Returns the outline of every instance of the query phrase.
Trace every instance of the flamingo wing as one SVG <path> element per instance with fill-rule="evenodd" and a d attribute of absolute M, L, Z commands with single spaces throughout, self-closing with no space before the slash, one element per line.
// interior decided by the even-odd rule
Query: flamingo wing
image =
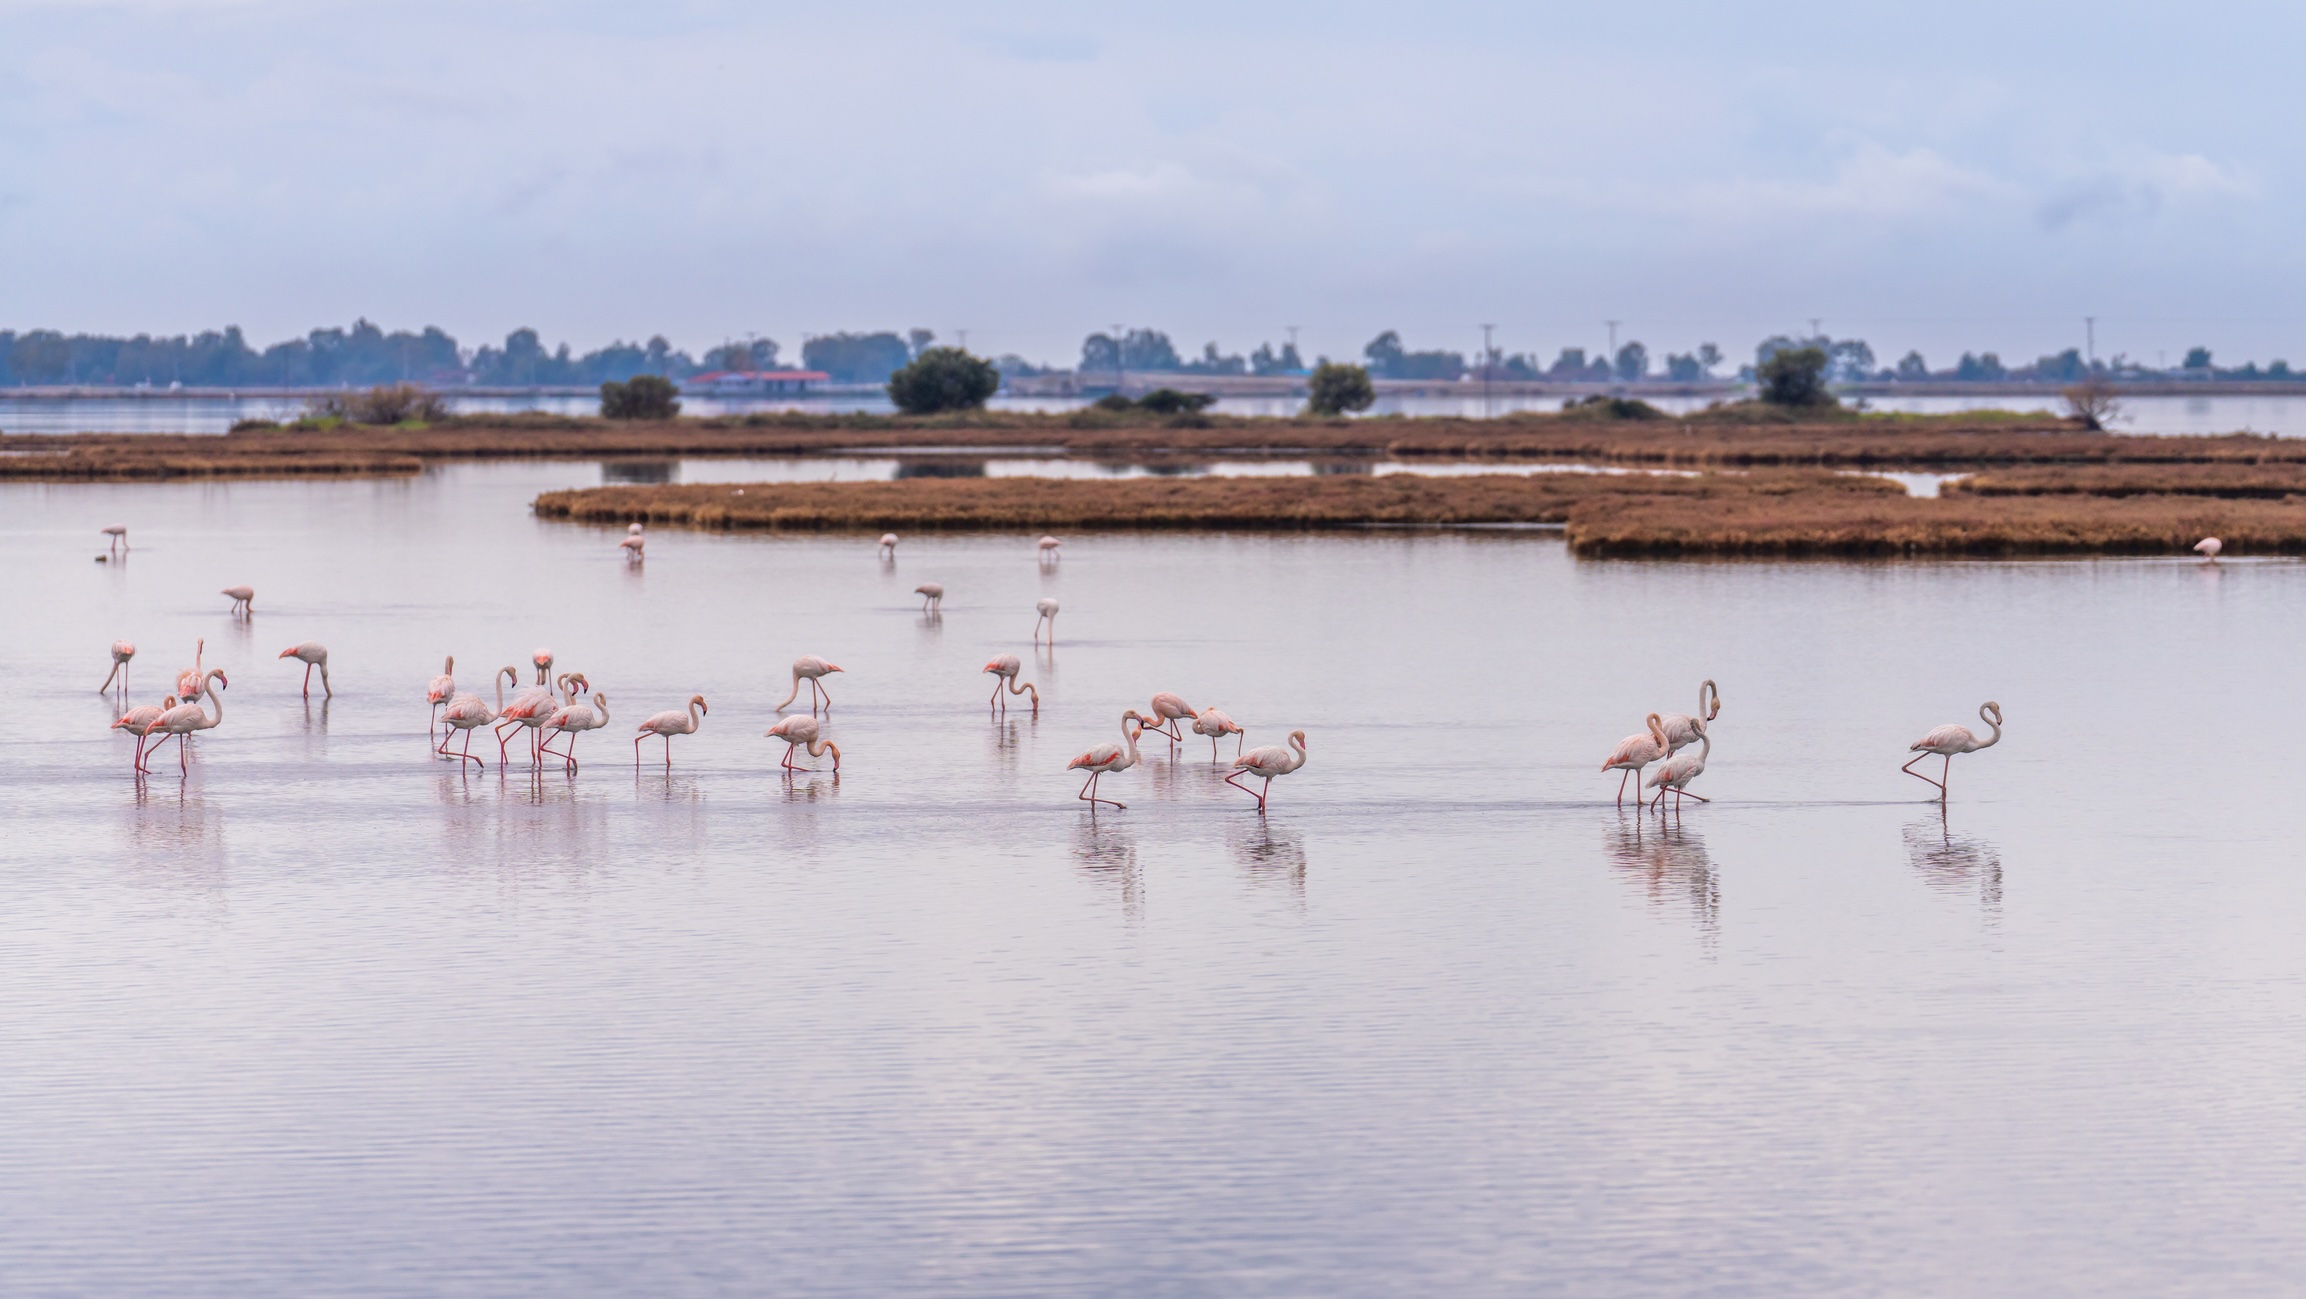
<path fill-rule="evenodd" d="M 1976 737 L 1967 727 L 1957 724 L 1948 724 L 1935 728 L 1910 747 L 1909 751 L 1924 751 L 1943 754 L 1968 751 L 1976 747 Z"/>

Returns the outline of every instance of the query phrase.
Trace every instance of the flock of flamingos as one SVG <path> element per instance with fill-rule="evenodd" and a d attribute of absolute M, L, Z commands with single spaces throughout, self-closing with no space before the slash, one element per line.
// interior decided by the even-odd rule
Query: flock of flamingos
<path fill-rule="evenodd" d="M 491 674 L 495 702 L 456 687 L 453 655 L 425 690 L 439 757 L 486 768 L 485 757 L 470 753 L 473 732 L 488 726 L 499 743 L 499 772 L 506 769 L 515 739 L 528 743 L 532 770 L 553 757 L 572 775 L 579 769 L 573 750 L 577 737 L 609 724 L 608 700 L 580 672 L 553 674 L 554 655 L 542 648 L 531 656 L 536 681 L 523 689 L 519 669 L 508 665 Z M 1067 768 L 1088 773 L 1076 798 L 1092 805 L 1126 806 L 1099 793 L 1101 778 L 1139 765 L 1139 739 L 1149 731 L 1179 745 L 1184 724 L 1211 741 L 1214 762 L 1221 737 L 1234 735 L 1237 753 L 1226 782 L 1252 796 L 1261 815 L 1266 809 L 1272 780 L 1300 769 L 1307 760 L 1305 732 L 1292 730 L 1286 744 L 1241 751 L 1243 728 L 1218 707 L 1195 709 L 1176 693 L 1154 693 L 1146 712 L 1123 711 L 1120 743 L 1101 744 L 1071 759 Z M 1678 812 L 1684 798 L 1711 801 L 1687 787 L 1705 771 L 1711 744 L 1708 728 L 1722 710 L 1718 687 L 1711 678 L 1700 684 L 1696 713 L 1648 713 L 1643 731 L 1620 740 L 1600 768 L 1622 772 L 1616 800 L 1621 807 L 1630 781 L 1638 804 L 1660 811 L 1669 793 Z M 111 725 L 136 737 L 135 771 L 150 775 L 149 759 L 170 739 L 177 741 L 180 770 L 188 772 L 187 739 L 221 724 L 227 677 L 221 669 L 201 670 L 204 639 L 164 703 L 125 708 Z M 808 689 L 810 712 L 783 717 L 764 734 L 787 743 L 780 765 L 787 772 L 803 770 L 794 757 L 831 758 L 833 773 L 840 771 L 841 748 L 824 734 L 832 703 L 822 679 L 843 669 L 810 654 L 792 663 L 792 691 L 776 710 L 782 714 Z M 2002 712 L 1997 702 L 1986 701 L 1978 714 L 1991 730 L 1985 739 L 1959 723 L 1939 726 L 1908 747 L 1914 755 L 1901 770 L 1947 794 L 1951 757 L 1991 747 L 2002 738 Z M 709 709 L 703 695 L 691 695 L 685 708 L 654 713 L 640 722 L 633 737 L 635 766 L 648 737 L 663 740 L 663 764 L 670 771 L 672 736 L 696 733 Z M 1025 696 L 1038 715 L 1038 690 L 1022 678 L 1020 657 L 1003 653 L 982 668 L 996 678 L 988 706 L 1005 713 L 1008 696 Z M 317 669 L 325 695 L 332 698 L 326 646 L 308 640 L 283 650 L 278 657 L 303 663 L 305 698 Z M 120 639 L 111 646 L 112 669 L 100 691 L 125 697 L 134 644 Z M 1033 642 L 1054 644 L 1057 600 L 1039 599 Z M 618 544 L 631 563 L 642 561 L 646 535 L 636 522 Z M 237 617 L 249 616 L 255 592 L 242 585 L 223 589 Z M 945 589 L 935 582 L 916 587 L 926 610 L 939 608 Z M 1062 543 L 1046 535 L 1036 544 L 1042 564 L 1054 563 Z M 1912 769 L 1930 755 L 1944 758 L 1939 778 Z M 126 545 L 125 527 L 102 529 L 116 547 Z M 884 533 L 880 552 L 892 557 L 899 538 Z M 2215 561 L 2218 542 L 2208 538 L 2199 549 Z M 1263 780 L 1256 790 L 1240 783 L 1244 776 Z M 505 700 L 507 681 L 519 692 Z"/>

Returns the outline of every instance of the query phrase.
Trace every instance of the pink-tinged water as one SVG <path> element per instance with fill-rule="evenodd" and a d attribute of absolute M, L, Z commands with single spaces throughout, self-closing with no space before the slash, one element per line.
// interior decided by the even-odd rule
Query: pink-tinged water
<path fill-rule="evenodd" d="M 604 530 L 536 522 L 526 500 L 596 468 L 464 466 L 405 482 L 0 488 L 0 655 L 11 716 L 0 757 L 0 1289 L 12 1295 L 775 1295 L 2292 1294 L 2304 1286 L 2306 887 L 2282 717 L 2306 623 L 2306 566 L 2284 563 L 1667 564 L 1578 562 L 1544 534 L 1077 535 L 1044 571 L 1027 536 L 908 536 L 886 566 L 868 536 L 655 535 L 633 571 Z M 467 773 L 427 756 L 423 686 L 452 652 L 467 687 L 543 644 L 610 696 L 611 726 L 580 741 L 581 773 Z M 1063 766 L 1159 689 L 1227 708 L 1262 745 L 1304 728 L 1312 755 L 1260 820 L 1195 745 L 1105 782 L 1129 809 L 1085 813 Z M 138 700 L 155 697 L 201 635 L 233 683 L 191 766 L 138 784 L 96 685 L 125 635 Z M 1599 759 L 1651 709 L 1688 709 L 1705 675 L 1723 692 L 1705 805 L 1674 820 L 1617 809 Z M 766 729 L 798 654 L 829 657 L 842 774 L 780 779 Z M 2009 739 L 1956 762 L 1946 816 L 1898 768 L 1908 741 L 1996 698 Z M 711 703 L 702 731 L 634 770 L 631 724 L 699 692 Z M 985 659 L 1023 654 L 1043 713 L 987 719 Z M 336 699 L 304 704 L 280 648 L 311 638 L 330 646 Z M 1063 600 L 1054 660 L 1026 644 L 1040 596 Z M 110 522 L 132 527 L 128 562 L 92 564 Z M 254 620 L 232 622 L 220 586 L 254 585 Z M 945 584 L 943 619 L 924 620 L 911 588 Z"/>

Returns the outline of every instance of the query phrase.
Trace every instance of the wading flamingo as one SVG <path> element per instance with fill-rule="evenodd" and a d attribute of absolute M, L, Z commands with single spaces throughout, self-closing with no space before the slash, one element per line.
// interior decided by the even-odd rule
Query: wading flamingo
<path fill-rule="evenodd" d="M 134 644 L 122 638 L 112 643 L 110 650 L 112 666 L 105 683 L 100 688 L 100 693 L 110 692 L 116 676 L 119 682 L 120 692 L 124 697 L 128 689 L 127 670 L 130 661 L 136 653 Z"/>
<path fill-rule="evenodd" d="M 803 681 L 807 681 L 812 693 L 812 715 L 816 710 L 817 699 L 821 696 L 828 713 L 830 704 L 830 694 L 821 684 L 821 678 L 826 675 L 843 671 L 840 667 L 815 656 L 804 655 L 792 664 L 793 689 L 786 700 L 778 705 L 778 711 L 782 711 L 796 700 L 801 690 Z"/>
<path fill-rule="evenodd" d="M 1702 721 L 1695 721 L 1695 734 L 1701 745 L 1697 754 L 1682 753 L 1669 756 L 1649 778 L 1648 787 L 1658 789 L 1657 806 L 1661 807 L 1667 792 L 1675 794 L 1677 813 L 1688 784 L 1705 770 L 1706 761 L 1710 754 L 1710 737 Z M 1704 802 L 1711 802 L 1706 797 L 1691 793 L 1686 796 Z"/>
<path fill-rule="evenodd" d="M 196 703 L 183 703 L 165 711 L 145 728 L 145 737 L 157 735 L 161 738 L 142 753 L 138 770 L 149 773 L 149 767 L 142 765 L 170 737 L 176 738 L 179 748 L 180 770 L 188 773 L 185 738 L 194 731 L 212 729 L 221 722 L 222 709 L 221 698 L 216 692 L 218 686 L 229 687 L 229 682 L 221 668 L 208 671 L 202 682 L 202 693 L 215 704 L 215 713 L 211 717 Z"/>
<path fill-rule="evenodd" d="M 1203 708 L 1195 717 L 1191 728 L 1194 733 L 1210 737 L 1212 742 L 1212 762 L 1218 761 L 1218 738 L 1226 734 L 1234 734 L 1237 738 L 1237 758 L 1241 753 L 1244 731 L 1230 716 L 1215 706 Z"/>
<path fill-rule="evenodd" d="M 1257 801 L 1257 809 L 1261 815 L 1265 812 L 1271 780 L 1301 768 L 1306 761 L 1305 734 L 1302 730 L 1290 732 L 1287 746 L 1267 746 L 1252 750 L 1236 759 L 1234 770 L 1225 781 L 1246 793 L 1252 793 Z M 1262 777 L 1265 782 L 1259 791 L 1249 791 L 1237 779 L 1244 774 Z"/>
<path fill-rule="evenodd" d="M 941 601 L 945 591 L 941 584 L 931 582 L 922 584 L 916 588 L 916 593 L 924 596 L 923 612 L 937 611 L 941 612 Z"/>
<path fill-rule="evenodd" d="M 589 684 L 581 673 L 569 673 L 556 677 L 554 687 L 530 686 L 525 688 L 499 711 L 495 732 L 500 741 L 500 768 L 508 761 L 507 750 L 510 735 L 524 729 L 530 732 L 533 768 L 539 761 L 538 747 L 543 723 L 560 707 L 574 702 L 578 696 L 589 691 Z M 555 696 L 555 688 L 562 692 L 561 698 Z"/>
<path fill-rule="evenodd" d="M 180 703 L 176 696 L 166 696 L 162 705 L 143 705 L 129 709 L 113 723 L 111 729 L 127 730 L 137 740 L 134 764 L 137 770 L 142 771 L 146 742 L 146 730 L 162 715 Z"/>
<path fill-rule="evenodd" d="M 1651 713 L 1646 720 L 1647 732 L 1627 737 L 1620 742 L 1601 766 L 1601 770 L 1619 769 L 1623 773 L 1617 803 L 1621 807 L 1628 777 L 1638 782 L 1634 785 L 1638 805 L 1643 797 L 1639 781 L 1642 771 L 1648 764 L 1666 756 L 1671 752 L 1659 714 Z"/>
<path fill-rule="evenodd" d="M 577 770 L 578 764 L 573 755 L 574 740 L 579 733 L 604 727 L 609 718 L 605 694 L 593 693 L 588 704 L 573 703 L 555 710 L 544 723 L 544 730 L 558 732 L 566 737 L 566 751 L 551 750 L 548 740 L 541 745 L 540 753 L 562 757 L 570 773 Z"/>
<path fill-rule="evenodd" d="M 990 703 L 1005 712 L 1004 684 L 1008 694 L 1030 694 L 1033 714 L 1038 715 L 1038 690 L 1031 684 L 1017 679 L 1021 670 L 1021 661 L 1017 655 L 1005 654 L 994 657 L 984 666 L 983 671 L 997 676 Z"/>
<path fill-rule="evenodd" d="M 552 651 L 547 648 L 539 648 L 532 654 L 532 660 L 536 673 L 536 686 L 549 686 L 553 682 L 550 675 L 555 659 Z"/>
<path fill-rule="evenodd" d="M 1054 640 L 1054 620 L 1059 611 L 1059 603 L 1055 598 L 1045 597 L 1036 601 L 1038 617 L 1033 638 L 1035 644 L 1040 643 L 1043 624 L 1047 627 L 1049 645 L 1053 648 Z"/>
<path fill-rule="evenodd" d="M 116 549 L 124 551 L 128 548 L 127 539 L 127 528 L 123 525 L 112 525 L 100 529 L 100 533 L 109 537 L 108 549 Z"/>
<path fill-rule="evenodd" d="M 231 612 L 236 615 L 244 617 L 252 614 L 253 588 L 245 585 L 223 588 L 220 593 L 227 595 L 233 601 Z"/>
<path fill-rule="evenodd" d="M 1717 718 L 1720 708 L 1719 692 L 1713 680 L 1709 679 L 1701 683 L 1698 712 L 1695 716 L 1676 713 L 1661 714 L 1661 726 L 1670 751 L 1676 753 L 1699 739 L 1703 733 L 1703 724 Z"/>
<path fill-rule="evenodd" d="M 503 705 L 504 682 L 509 680 L 518 685 L 518 670 L 510 665 L 498 670 L 492 679 L 495 686 L 496 707 L 473 692 L 455 694 L 444 709 L 442 719 L 445 724 L 436 754 L 460 760 L 471 760 L 485 770 L 485 759 L 468 753 L 472 732 L 495 721 Z M 448 754 L 446 746 L 456 731 L 462 731 L 466 738 L 459 754 Z"/>
<path fill-rule="evenodd" d="M 2218 538 L 2213 536 L 2202 539 L 2192 548 L 2198 553 L 2204 556 L 2207 562 L 2215 563 L 2223 550 L 2223 542 Z"/>
<path fill-rule="evenodd" d="M 325 697 L 333 698 L 328 671 L 328 650 L 318 642 L 304 642 L 281 651 L 278 658 L 294 658 L 307 665 L 303 685 L 303 696 L 309 699 L 309 683 L 314 668 L 318 669 L 323 681 Z"/>
<path fill-rule="evenodd" d="M 690 697 L 687 710 L 662 712 L 650 716 L 641 722 L 634 742 L 636 769 L 639 762 L 639 746 L 649 733 L 664 737 L 664 765 L 669 772 L 670 737 L 674 734 L 695 734 L 702 714 L 710 711 L 702 694 Z"/>
<path fill-rule="evenodd" d="M 1182 732 L 1177 729 L 1177 723 L 1182 720 L 1193 720 L 1198 714 L 1177 694 L 1161 691 L 1153 696 L 1149 708 L 1151 716 L 1149 729 L 1166 737 L 1173 746 L 1182 739 Z"/>
<path fill-rule="evenodd" d="M 795 746 L 805 747 L 812 759 L 829 753 L 833 759 L 833 772 L 839 772 L 841 754 L 837 745 L 823 738 L 820 720 L 812 715 L 796 715 L 782 719 L 765 732 L 765 736 L 784 740 L 789 745 L 780 765 L 787 771 L 806 770 L 793 762 Z"/>
<path fill-rule="evenodd" d="M 455 695 L 454 670 L 454 656 L 446 656 L 443 671 L 429 682 L 427 692 L 427 700 L 431 708 L 432 722 L 428 724 L 428 735 L 437 724 L 439 710 Z"/>
<path fill-rule="evenodd" d="M 1116 800 L 1106 800 L 1097 796 L 1096 790 L 1102 775 L 1127 769 L 1138 764 L 1140 757 L 1136 742 L 1146 720 L 1132 708 L 1122 715 L 1123 744 L 1101 744 L 1068 762 L 1068 770 L 1081 769 L 1091 774 L 1076 797 L 1095 805 L 1101 801 L 1122 809 L 1125 805 Z"/>
<path fill-rule="evenodd" d="M 893 559 L 899 539 L 896 533 L 883 533 L 879 541 L 879 552 L 881 557 L 885 559 Z"/>
<path fill-rule="evenodd" d="M 1946 798 L 1951 756 L 1975 751 L 1997 744 L 2001 738 L 2002 714 L 1997 702 L 1989 700 L 1980 707 L 1979 715 L 1992 729 L 1991 737 L 1981 740 L 1966 726 L 1951 724 L 1936 727 L 1909 748 L 1918 754 L 1900 769 L 1939 788 L 1942 803 Z M 1911 770 L 1915 763 L 1930 755 L 1943 755 L 1945 759 L 1940 778 L 1933 779 Z"/>
<path fill-rule="evenodd" d="M 635 522 L 629 526 L 627 535 L 619 541 L 618 545 L 625 553 L 629 561 L 637 562 L 644 558 L 645 536 L 641 524 Z"/>
<path fill-rule="evenodd" d="M 1037 541 L 1037 554 L 1042 563 L 1056 562 L 1060 557 L 1061 542 L 1053 536 L 1043 535 Z"/>
<path fill-rule="evenodd" d="M 199 697 L 203 687 L 202 665 L 204 660 L 204 637 L 196 640 L 196 654 L 195 663 L 191 668 L 179 670 L 176 680 L 176 694 L 185 703 L 195 702 Z"/>

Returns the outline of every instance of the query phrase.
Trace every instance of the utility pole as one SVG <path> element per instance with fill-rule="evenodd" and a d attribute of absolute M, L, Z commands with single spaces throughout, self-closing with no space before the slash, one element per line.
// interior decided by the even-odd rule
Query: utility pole
<path fill-rule="evenodd" d="M 1617 348 L 1617 329 L 1622 322 L 1618 320 L 1605 320 L 1609 335 L 1608 360 L 1614 365 Z"/>
<path fill-rule="evenodd" d="M 967 352 L 967 339 L 969 331 L 965 328 L 961 328 L 956 331 L 958 337 L 960 350 Z"/>
<path fill-rule="evenodd" d="M 1115 350 L 1116 374 L 1116 395 L 1123 395 L 1125 380 L 1124 325 L 1116 324 L 1111 327 Z"/>
<path fill-rule="evenodd" d="M 1289 350 L 1294 354 L 1297 348 L 1299 325 L 1290 325 L 1285 327 L 1289 336 Z"/>
<path fill-rule="evenodd" d="M 1822 337 L 1822 318 L 1809 318 L 1810 337 L 1814 339 Z"/>
<path fill-rule="evenodd" d="M 2086 360 L 2094 366 L 2095 359 L 2094 350 L 2094 316 L 2085 316 L 2086 336 Z"/>
<path fill-rule="evenodd" d="M 1483 413 L 1485 420 L 1492 416 L 1491 391 L 1494 351 L 1491 340 L 1495 324 L 1485 322 L 1481 326 L 1484 336 L 1482 355 Z"/>

